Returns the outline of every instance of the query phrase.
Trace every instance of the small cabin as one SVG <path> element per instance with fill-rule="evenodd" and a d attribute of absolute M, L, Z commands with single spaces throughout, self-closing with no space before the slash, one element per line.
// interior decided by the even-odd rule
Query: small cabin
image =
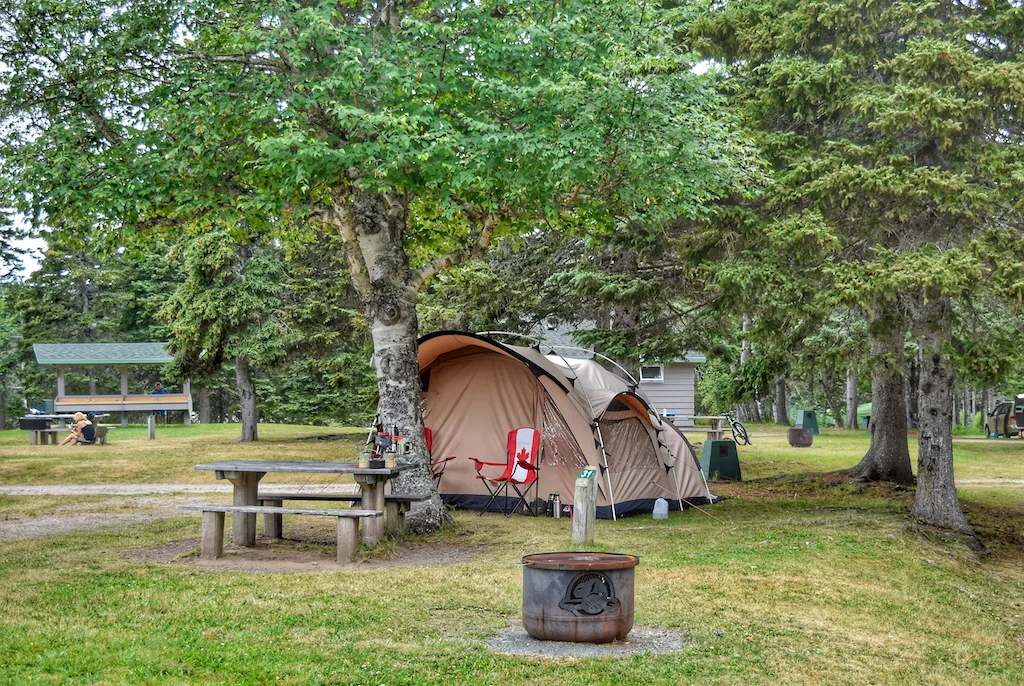
<path fill-rule="evenodd" d="M 191 424 L 191 414 L 193 406 L 189 379 L 184 381 L 181 393 L 153 394 L 129 394 L 128 366 L 137 365 L 164 365 L 172 361 L 173 357 L 166 351 L 166 342 L 146 342 L 139 343 L 33 344 L 37 364 L 55 366 L 57 374 L 57 391 L 53 407 L 55 414 L 65 414 L 77 412 L 111 413 L 120 411 L 123 425 L 127 425 L 127 412 L 142 411 L 184 411 L 183 424 Z M 70 395 L 65 394 L 65 373 L 75 367 L 94 367 L 98 366 L 119 366 L 121 374 L 120 394 Z"/>
<path fill-rule="evenodd" d="M 695 387 L 697 366 L 706 362 L 706 356 L 693 352 L 688 352 L 681 357 L 661 363 L 650 363 L 642 365 L 639 370 L 639 388 L 659 414 L 664 413 L 675 416 L 674 422 L 676 426 L 687 427 L 693 426 L 693 417 L 696 413 L 695 409 Z"/>

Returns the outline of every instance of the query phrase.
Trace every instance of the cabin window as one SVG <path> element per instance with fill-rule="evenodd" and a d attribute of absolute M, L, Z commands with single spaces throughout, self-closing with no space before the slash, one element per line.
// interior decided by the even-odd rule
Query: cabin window
<path fill-rule="evenodd" d="M 664 381 L 664 365 L 651 365 L 649 366 L 642 366 L 640 369 L 640 373 L 641 381 L 662 382 Z"/>

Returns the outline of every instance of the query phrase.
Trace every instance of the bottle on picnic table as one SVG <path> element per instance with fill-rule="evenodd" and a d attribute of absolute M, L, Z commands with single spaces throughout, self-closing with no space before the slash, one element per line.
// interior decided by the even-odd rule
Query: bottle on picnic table
<path fill-rule="evenodd" d="M 368 445 L 360 452 L 358 460 L 358 464 L 359 468 L 368 468 L 370 459 L 372 455 L 370 451 Z"/>

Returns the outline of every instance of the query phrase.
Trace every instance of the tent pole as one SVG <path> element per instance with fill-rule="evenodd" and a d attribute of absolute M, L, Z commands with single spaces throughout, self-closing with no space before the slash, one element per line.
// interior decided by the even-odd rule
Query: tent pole
<path fill-rule="evenodd" d="M 609 498 L 613 517 L 613 521 L 617 521 L 617 517 L 615 507 L 614 496 L 611 479 L 610 468 L 602 434 L 600 429 L 599 422 L 595 421 L 593 426 L 599 440 L 604 462 L 605 474 L 608 486 Z"/>
<path fill-rule="evenodd" d="M 675 465 L 674 465 L 669 469 L 673 471 L 673 480 L 676 484 L 677 488 L 676 493 L 677 500 L 681 511 L 683 510 L 683 500 L 679 489 L 679 485 L 678 481 L 674 476 Z"/>

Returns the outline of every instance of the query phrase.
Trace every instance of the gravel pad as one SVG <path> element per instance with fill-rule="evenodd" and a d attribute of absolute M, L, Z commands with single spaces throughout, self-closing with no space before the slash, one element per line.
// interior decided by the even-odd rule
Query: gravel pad
<path fill-rule="evenodd" d="M 608 644 L 595 644 L 537 640 L 529 636 L 522 626 L 513 626 L 504 630 L 497 636 L 487 641 L 487 646 L 499 653 L 557 658 L 570 657 L 622 657 L 640 653 L 663 653 L 679 651 L 684 645 L 682 633 L 677 630 L 635 626 L 626 639 Z"/>

